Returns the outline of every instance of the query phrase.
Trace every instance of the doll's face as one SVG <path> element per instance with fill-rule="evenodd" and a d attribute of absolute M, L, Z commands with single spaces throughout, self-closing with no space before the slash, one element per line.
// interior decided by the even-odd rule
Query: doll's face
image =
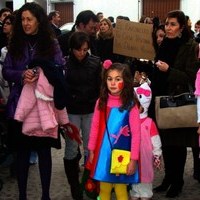
<path fill-rule="evenodd" d="M 117 70 L 111 70 L 108 72 L 107 79 L 107 86 L 110 93 L 111 94 L 115 96 L 116 96 L 120 95 L 122 90 L 124 87 L 124 83 L 122 75 L 122 72 L 121 72 Z"/>
<path fill-rule="evenodd" d="M 142 118 L 147 116 L 148 114 L 148 109 L 150 105 L 152 97 L 152 93 L 150 88 L 148 84 L 146 83 L 144 83 L 139 87 L 134 88 L 136 94 L 142 108 L 140 108 L 140 117 Z"/>

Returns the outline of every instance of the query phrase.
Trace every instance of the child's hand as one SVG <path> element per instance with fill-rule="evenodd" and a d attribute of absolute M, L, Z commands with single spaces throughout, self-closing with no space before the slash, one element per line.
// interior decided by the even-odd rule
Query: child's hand
<path fill-rule="evenodd" d="M 136 161 L 134 160 L 130 160 L 130 161 L 127 167 L 127 171 L 126 175 L 133 175 L 135 173 L 136 167 Z"/>
<path fill-rule="evenodd" d="M 160 170 L 161 168 L 161 161 L 159 156 L 155 155 L 154 156 L 154 163 L 153 163 L 155 168 Z"/>
<path fill-rule="evenodd" d="M 93 161 L 94 155 L 94 151 L 90 151 L 89 154 L 89 159 L 88 159 L 91 164 Z"/>

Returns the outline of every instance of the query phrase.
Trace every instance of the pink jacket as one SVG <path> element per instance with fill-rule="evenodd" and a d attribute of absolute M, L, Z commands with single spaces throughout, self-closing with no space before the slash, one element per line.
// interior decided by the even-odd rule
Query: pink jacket
<path fill-rule="evenodd" d="M 59 134 L 57 133 L 59 124 L 64 124 L 69 123 L 68 115 L 66 109 L 61 110 L 57 110 L 54 105 L 53 96 L 53 87 L 49 83 L 44 74 L 42 69 L 40 67 L 38 70 L 39 76 L 38 81 L 30 84 L 25 84 L 19 99 L 14 118 L 19 121 L 23 122 L 22 131 L 25 135 L 31 136 L 44 137 L 48 137 L 57 138 Z"/>

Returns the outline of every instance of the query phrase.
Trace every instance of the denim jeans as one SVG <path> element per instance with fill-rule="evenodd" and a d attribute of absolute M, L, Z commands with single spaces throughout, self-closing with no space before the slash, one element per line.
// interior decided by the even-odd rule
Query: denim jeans
<path fill-rule="evenodd" d="M 75 125 L 76 125 L 79 130 L 80 130 L 80 134 L 82 135 L 84 152 L 84 156 L 86 156 L 88 155 L 88 151 L 87 149 L 89 136 L 90 130 L 91 121 L 93 116 L 93 113 L 89 113 L 91 114 L 85 114 L 81 115 L 77 114 L 68 114 L 69 118 L 69 121 Z M 76 141 L 72 140 L 68 137 L 66 137 L 65 144 L 66 142 L 65 149 L 65 154 L 64 158 L 69 160 L 73 159 L 77 156 L 78 152 L 78 144 Z"/>

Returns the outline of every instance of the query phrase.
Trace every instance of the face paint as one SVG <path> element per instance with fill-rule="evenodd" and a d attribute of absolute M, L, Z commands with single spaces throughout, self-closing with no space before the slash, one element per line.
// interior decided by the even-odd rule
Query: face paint
<path fill-rule="evenodd" d="M 124 82 L 120 82 L 118 85 L 118 87 L 121 91 L 124 87 Z"/>

